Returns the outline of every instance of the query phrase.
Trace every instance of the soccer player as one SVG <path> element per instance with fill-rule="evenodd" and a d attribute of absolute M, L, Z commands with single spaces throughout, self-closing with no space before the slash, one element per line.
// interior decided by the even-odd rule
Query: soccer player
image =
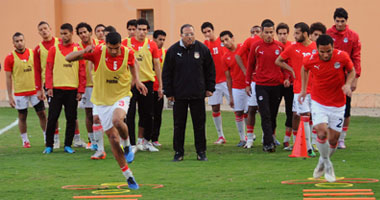
<path fill-rule="evenodd" d="M 123 45 L 135 50 L 135 56 L 138 62 L 140 79 L 148 89 L 148 92 L 146 96 L 140 94 L 136 87 L 132 88 L 133 97 L 131 98 L 136 100 L 131 100 L 130 106 L 132 110 L 135 110 L 136 102 L 138 103 L 139 122 L 138 139 L 136 146 L 138 150 L 144 151 L 147 150 L 153 152 L 159 151 L 159 149 L 155 148 L 150 141 L 152 137 L 153 123 L 153 97 L 154 99 L 153 85 L 156 75 L 159 85 L 158 90 L 157 90 L 159 98 L 162 98 L 162 83 L 159 51 L 156 43 L 146 37 L 150 27 L 148 21 L 145 19 L 137 19 L 137 27 L 136 36 L 122 42 Z M 127 125 L 132 128 L 128 129 L 130 134 L 134 134 L 134 130 L 135 118 L 134 113 L 127 113 Z M 127 44 L 124 42 L 127 41 Z"/>
<path fill-rule="evenodd" d="M 325 25 L 320 22 L 316 22 L 310 25 L 310 39 L 315 42 L 316 42 L 316 41 L 320 35 L 321 35 L 326 33 L 326 29 Z"/>
<path fill-rule="evenodd" d="M 260 36 L 262 31 L 261 32 L 261 27 L 258 25 L 256 25 L 252 27 L 250 31 L 251 35 L 251 37 L 255 37 L 256 35 Z"/>
<path fill-rule="evenodd" d="M 36 85 L 37 95 L 40 100 L 46 99 L 45 92 L 47 92 L 45 85 L 45 79 L 46 63 L 48 55 L 48 51 L 52 46 L 56 45 L 60 42 L 59 39 L 52 36 L 51 27 L 46 21 L 42 21 L 37 25 L 39 34 L 42 38 L 42 42 L 37 45 L 34 50 L 34 61 L 35 73 Z M 58 122 L 57 122 L 55 131 L 54 136 L 54 148 L 59 148 L 60 146 L 59 133 Z M 49 96 L 47 96 L 47 101 L 49 105 L 51 103 Z M 46 138 L 43 140 L 46 141 Z"/>
<path fill-rule="evenodd" d="M 346 95 L 350 96 L 352 92 L 352 83 L 355 78 L 355 70 L 352 62 L 349 56 L 346 52 L 340 50 L 334 49 L 334 42 L 331 36 L 325 35 L 321 35 L 317 40 L 318 55 L 314 54 L 304 58 L 303 65 L 301 72 L 302 82 L 302 89 L 298 99 L 302 105 L 307 93 L 307 89 L 308 81 L 312 81 L 312 89 L 311 93 L 312 105 L 312 117 L 313 123 L 318 135 L 317 144 L 320 154 L 319 161 L 313 173 L 313 178 L 319 178 L 324 174 L 325 179 L 329 182 L 333 182 L 336 180 L 333 166 L 330 158 L 336 150 L 337 145 L 343 125 L 344 119 L 345 105 Z M 313 73 L 313 78 L 309 80 L 309 72 Z"/>
<path fill-rule="evenodd" d="M 220 111 L 220 106 L 223 102 L 223 95 L 229 102 L 229 95 L 226 80 L 226 78 L 222 64 L 222 56 L 224 55 L 225 51 L 221 43 L 220 38 L 217 38 L 214 33 L 214 26 L 209 22 L 204 22 L 201 27 L 201 30 L 205 38 L 204 44 L 208 47 L 210 51 L 214 61 L 216 74 L 216 82 L 215 91 L 212 96 L 208 98 L 208 103 L 212 108 L 212 114 L 214 123 L 218 134 L 218 138 L 215 144 L 222 144 L 226 143 L 225 137 L 223 132 L 221 112 Z"/>
<path fill-rule="evenodd" d="M 100 41 L 104 41 L 105 39 L 104 29 L 106 28 L 105 25 L 101 24 L 98 24 L 95 28 L 94 30 L 96 38 Z"/>
<path fill-rule="evenodd" d="M 116 32 L 116 29 L 112 26 L 107 26 L 106 28 L 105 26 L 104 32 L 103 30 L 104 33 L 105 38 L 107 34 L 111 32 Z"/>
<path fill-rule="evenodd" d="M 310 80 L 307 90 L 307 94 L 305 100 L 301 105 L 298 101 L 298 97 L 301 90 L 302 85 L 301 76 L 301 70 L 303 59 L 306 56 L 316 53 L 316 44 L 309 39 L 309 26 L 305 23 L 301 22 L 294 25 L 294 35 L 296 43 L 291 45 L 283 51 L 277 59 L 275 63 L 282 68 L 291 72 L 294 79 L 293 92 L 294 90 L 294 97 L 292 109 L 293 111 L 293 124 L 292 122 L 293 135 L 296 135 L 300 121 L 300 115 L 304 126 L 308 155 L 312 157 L 316 156 L 312 148 L 311 143 L 311 131 L 312 127 L 310 127 L 311 100 L 310 98 L 311 84 Z M 284 146 L 286 150 L 290 149 L 289 143 L 292 131 L 287 131 L 284 138 Z"/>
<path fill-rule="evenodd" d="M 334 13 L 334 20 L 335 24 L 331 28 L 327 30 L 327 34 L 333 38 L 334 42 L 334 46 L 336 49 L 344 51 L 348 53 L 354 65 L 356 74 L 355 78 L 352 82 L 351 88 L 354 92 L 357 87 L 358 79 L 361 73 L 361 43 L 358 34 L 350 29 L 347 24 L 348 15 L 347 11 L 343 8 L 337 8 Z M 344 118 L 345 116 L 341 137 L 340 135 L 338 147 L 340 149 L 345 149 L 346 147 L 345 143 L 345 139 L 350 121 L 351 100 L 351 96 L 347 96 L 346 101 L 346 108 Z"/>
<path fill-rule="evenodd" d="M 82 95 L 85 91 L 86 79 L 86 70 L 84 61 L 78 61 L 69 63 L 65 59 L 66 55 L 73 51 L 77 51 L 79 47 L 72 41 L 73 29 L 72 24 L 66 23 L 61 25 L 60 32 L 62 43 L 52 46 L 49 50 L 46 69 L 46 82 L 47 94 L 51 99 L 49 107 L 48 119 L 46 131 L 46 147 L 43 153 L 48 154 L 53 153 L 53 137 L 56 124 L 63 106 L 64 106 L 66 119 L 66 131 L 64 151 L 71 154 L 76 152 L 71 147 L 73 141 L 77 118 L 77 107 L 78 103 L 81 99 Z"/>
<path fill-rule="evenodd" d="M 251 46 L 248 59 L 248 64 L 246 76 L 246 91 L 248 95 L 251 95 L 251 83 L 253 72 L 256 71 L 256 93 L 264 136 L 263 146 L 263 150 L 267 152 L 275 152 L 275 147 L 273 135 L 276 127 L 276 119 L 281 98 L 281 87 L 283 84 L 283 74 L 280 67 L 274 64 L 276 59 L 284 49 L 283 45 L 279 42 L 274 40 L 274 35 L 275 31 L 274 24 L 270 19 L 262 25 L 262 40 L 256 42 Z"/>
<path fill-rule="evenodd" d="M 99 141 L 98 137 L 103 137 L 103 134 L 95 137 L 93 130 L 93 123 L 94 125 L 92 112 L 93 105 L 91 101 L 90 101 L 93 88 L 93 79 L 92 75 L 93 67 L 93 63 L 90 61 L 85 61 L 86 69 L 86 87 L 85 92 L 80 102 L 79 107 L 83 108 L 85 109 L 86 123 L 86 128 L 88 132 L 89 142 L 86 147 L 87 149 L 98 150 L 91 158 L 96 159 L 98 158 L 103 159 L 105 158 L 104 145 L 95 143 L 95 141 Z M 82 42 L 79 42 L 79 46 L 83 49 L 89 45 L 93 45 L 98 46 L 101 42 L 97 39 L 92 39 L 92 28 L 89 24 L 82 22 L 76 26 L 76 31 Z M 80 137 L 79 139 L 74 137 L 74 145 L 80 141 Z M 100 156 L 101 153 L 104 156 Z"/>
<path fill-rule="evenodd" d="M 285 135 L 288 134 L 288 135 L 292 133 L 292 121 L 293 115 L 292 111 L 293 97 L 294 96 L 293 89 L 293 82 L 294 82 L 293 78 L 290 74 L 286 74 L 283 86 L 281 88 L 281 98 L 284 98 L 285 104 L 286 121 L 285 122 Z M 288 42 L 289 30 L 289 26 L 285 23 L 279 23 L 276 28 L 276 33 L 279 41 L 284 45 L 285 49 L 291 45 L 292 44 L 289 40 Z M 276 145 L 280 145 L 281 144 L 275 137 L 275 141 Z"/>
<path fill-rule="evenodd" d="M 162 113 L 164 102 L 163 98 L 159 98 L 158 90 L 159 86 L 158 82 L 157 77 L 155 77 L 155 81 L 153 86 L 154 96 L 154 105 L 153 103 L 154 111 L 154 118 L 153 127 L 152 140 L 152 144 L 156 147 L 162 146 L 161 145 L 158 141 L 160 133 L 160 129 L 162 120 Z M 153 41 L 156 43 L 159 50 L 160 62 L 161 69 L 162 69 L 164 62 L 166 54 L 166 50 L 163 46 L 166 38 L 166 32 L 162 30 L 155 30 L 153 34 Z"/>
<path fill-rule="evenodd" d="M 228 50 L 223 57 L 222 63 L 225 70 L 226 77 L 228 89 L 230 97 L 230 106 L 234 109 L 235 113 L 235 121 L 239 134 L 240 135 L 244 134 L 244 124 L 243 115 L 248 112 L 248 101 L 249 97 L 245 91 L 245 75 L 236 62 L 235 55 L 241 46 L 241 44 L 236 45 L 234 39 L 233 34 L 228 30 L 220 33 L 220 39 L 222 43 Z M 247 133 L 247 142 L 245 145 L 246 148 L 252 148 L 254 138 L 253 133 Z M 248 59 L 248 55 L 246 54 L 242 57 L 244 65 L 247 66 Z"/>
<path fill-rule="evenodd" d="M 126 26 L 127 30 L 128 38 L 131 38 L 136 36 L 137 22 L 137 20 L 136 19 L 132 19 L 128 21 Z"/>
<path fill-rule="evenodd" d="M 42 98 L 38 98 L 36 89 L 35 84 L 35 76 L 33 56 L 33 50 L 25 48 L 25 42 L 23 33 L 16 32 L 12 37 L 15 50 L 9 54 L 6 58 L 4 62 L 4 68 L 6 72 L 6 81 L 9 103 L 12 108 L 16 108 L 18 111 L 18 117 L 19 121 L 18 124 L 24 148 L 31 148 L 30 142 L 28 138 L 27 131 L 27 124 L 26 122 L 28 110 L 28 105 L 30 101 L 35 110 L 40 121 L 40 126 L 43 132 L 45 138 L 46 121 L 45 106 Z M 14 93 L 14 98 L 12 92 L 12 83 L 13 81 Z"/>
<path fill-rule="evenodd" d="M 84 58 L 94 63 L 95 67 L 93 76 L 94 86 L 91 100 L 94 104 L 94 114 L 99 116 L 102 126 L 108 137 L 113 154 L 121 169 L 123 174 L 127 180 L 128 185 L 130 189 L 137 189 L 139 188 L 126 161 L 131 162 L 129 155 L 133 155 L 128 140 L 128 129 L 124 121 L 128 109 L 130 96 L 132 95 L 130 89 L 132 80 L 135 84 L 135 88 L 145 96 L 147 91 L 145 87 L 140 81 L 134 65 L 134 52 L 126 47 L 121 45 L 121 35 L 116 32 L 112 32 L 106 35 L 106 44 L 97 46 L 89 45 L 83 50 L 72 53 L 66 56 L 66 60 L 72 61 Z M 124 154 L 120 144 L 124 146 Z"/>

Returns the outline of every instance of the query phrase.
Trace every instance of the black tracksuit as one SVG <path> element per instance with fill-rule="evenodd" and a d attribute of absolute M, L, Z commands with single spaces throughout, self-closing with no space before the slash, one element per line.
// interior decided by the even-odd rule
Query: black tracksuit
<path fill-rule="evenodd" d="M 173 110 L 174 126 L 174 139 L 173 146 L 175 151 L 183 154 L 184 150 L 184 145 L 185 131 L 188 108 L 190 108 L 193 124 L 196 150 L 198 153 L 206 151 L 205 123 L 206 121 L 205 104 L 204 100 L 206 91 L 215 91 L 215 66 L 210 51 L 205 45 L 198 41 L 195 41 L 190 47 L 186 48 L 179 41 L 173 45 L 168 49 L 165 60 L 162 74 L 164 94 L 168 97 L 174 97 L 175 99 Z"/>

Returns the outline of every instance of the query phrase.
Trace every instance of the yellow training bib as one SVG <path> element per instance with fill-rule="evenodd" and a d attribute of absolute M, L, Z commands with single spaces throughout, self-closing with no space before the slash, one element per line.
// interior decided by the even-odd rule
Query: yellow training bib
<path fill-rule="evenodd" d="M 141 82 L 151 81 L 154 82 L 155 80 L 155 75 L 156 75 L 153 69 L 153 60 L 151 52 L 149 50 L 148 38 L 146 38 L 144 44 L 137 52 L 136 49 L 134 55 L 139 64 L 139 77 Z M 128 47 L 132 48 L 132 45 L 129 38 L 128 40 Z"/>
<path fill-rule="evenodd" d="M 42 41 L 39 45 L 40 49 L 40 56 L 41 72 L 42 84 L 46 83 L 45 82 L 45 74 L 47 61 L 48 53 L 48 49 L 46 49 L 42 43 Z M 58 45 L 59 43 L 59 39 L 54 37 L 55 41 L 54 45 Z"/>
<path fill-rule="evenodd" d="M 14 87 L 14 92 L 17 93 L 33 91 L 37 88 L 35 88 L 34 66 L 33 51 L 30 49 L 26 49 L 26 51 L 29 51 L 29 56 L 28 60 L 21 60 L 17 55 L 15 51 L 12 52 L 14 59 L 14 63 L 13 67 L 12 76 Z"/>
<path fill-rule="evenodd" d="M 79 61 L 69 62 L 65 60 L 65 56 L 63 55 L 59 49 L 58 44 L 55 45 L 56 50 L 54 62 L 53 75 L 53 87 L 69 87 L 78 88 L 79 84 Z M 77 51 L 79 49 L 75 46 L 73 51 Z"/>

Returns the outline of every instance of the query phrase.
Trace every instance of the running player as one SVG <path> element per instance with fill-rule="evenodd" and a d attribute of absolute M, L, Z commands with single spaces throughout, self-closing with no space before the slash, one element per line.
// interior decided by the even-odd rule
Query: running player
<path fill-rule="evenodd" d="M 302 82 L 302 90 L 297 100 L 302 104 L 307 94 L 307 89 L 308 81 L 312 81 L 312 89 L 311 93 L 312 105 L 312 118 L 314 126 L 318 134 L 317 145 L 319 149 L 320 155 L 319 161 L 313 173 L 313 178 L 319 178 L 324 174 L 325 179 L 329 182 L 333 182 L 336 180 L 333 166 L 330 158 L 336 150 L 339 137 L 343 127 L 346 95 L 351 97 L 352 91 L 352 83 L 355 78 L 355 70 L 352 62 L 349 56 L 346 52 L 340 50 L 334 49 L 334 42 L 331 36 L 325 35 L 321 35 L 317 40 L 317 47 L 319 54 L 310 55 L 304 58 L 303 65 L 301 72 Z M 313 75 L 312 80 L 308 79 L 310 70 Z M 346 76 L 345 72 L 349 73 Z"/>
<path fill-rule="evenodd" d="M 138 140 L 136 145 L 137 149 L 143 151 L 147 150 L 153 152 L 160 151 L 154 147 L 150 141 L 152 137 L 153 123 L 153 100 L 154 96 L 153 89 L 153 85 L 156 75 L 159 83 L 158 91 L 157 89 L 159 98 L 162 98 L 162 83 L 160 62 L 159 59 L 160 57 L 158 48 L 155 42 L 146 37 L 150 27 L 148 21 L 145 19 L 137 19 L 137 27 L 136 36 L 131 38 L 128 40 L 124 40 L 123 45 L 135 50 L 135 56 L 138 62 L 140 79 L 148 89 L 148 92 L 146 96 L 140 94 L 136 87 L 131 88 L 133 95 L 130 106 L 132 110 L 135 110 L 136 102 L 138 103 L 139 121 Z M 127 123 L 128 127 L 134 127 L 129 129 L 129 133 L 134 135 L 135 116 L 132 116 L 133 113 L 127 113 Z M 136 101 L 133 100 L 135 97 Z M 127 41 L 127 44 L 124 42 Z"/>
<path fill-rule="evenodd" d="M 100 41 L 103 41 L 103 43 L 105 39 L 104 30 L 106 28 L 105 25 L 101 24 L 98 24 L 95 28 L 94 30 L 96 38 Z"/>
<path fill-rule="evenodd" d="M 314 41 L 315 43 L 316 41 L 320 35 L 325 34 L 326 34 L 326 29 L 325 25 L 320 22 L 316 22 L 310 25 L 310 40 Z"/>
<path fill-rule="evenodd" d="M 311 137 L 311 131 L 312 127 L 310 127 L 311 99 L 310 100 L 311 84 L 310 80 L 307 90 L 307 94 L 305 100 L 302 104 L 298 103 L 298 97 L 301 90 L 301 70 L 303 59 L 306 56 L 316 53 L 316 44 L 309 39 L 309 26 L 305 23 L 301 22 L 294 25 L 294 35 L 296 43 L 291 45 L 287 48 L 280 55 L 276 60 L 276 64 L 282 68 L 291 72 L 294 79 L 294 85 L 293 89 L 294 93 L 294 97 L 292 109 L 293 111 L 293 124 L 292 122 L 293 135 L 296 135 L 300 121 L 300 115 L 304 126 L 308 155 L 312 157 L 316 156 L 312 148 L 310 139 Z M 289 141 L 292 133 L 287 131 L 284 140 L 284 146 L 286 150 L 290 149 Z"/>
<path fill-rule="evenodd" d="M 140 81 L 134 65 L 134 52 L 121 45 L 121 35 L 116 32 L 112 32 L 106 35 L 106 44 L 95 47 L 92 45 L 87 46 L 86 49 L 72 53 L 66 56 L 66 61 L 72 61 L 84 58 L 94 63 L 94 72 L 93 76 L 94 86 L 91 100 L 94 104 L 94 114 L 99 116 L 102 126 L 109 139 L 113 154 L 121 169 L 123 174 L 127 180 L 128 185 L 130 189 L 137 189 L 139 188 L 126 161 L 131 162 L 130 157 L 133 153 L 130 146 L 128 138 L 128 129 L 124 121 L 128 108 L 130 96 L 132 95 L 130 90 L 131 86 L 131 81 L 135 82 L 135 86 L 142 95 L 146 95 L 147 91 L 145 87 Z M 121 143 L 124 148 L 124 153 L 120 145 Z"/>
<path fill-rule="evenodd" d="M 66 124 L 66 131 L 64 151 L 71 154 L 76 152 L 71 147 L 73 141 L 77 118 L 77 107 L 78 103 L 81 99 L 82 95 L 85 91 L 86 79 L 86 73 L 84 61 L 75 62 L 69 63 L 66 61 L 64 56 L 73 51 L 77 51 L 79 47 L 72 41 L 73 29 L 72 24 L 66 23 L 60 26 L 60 32 L 62 43 L 60 44 L 56 44 L 50 48 L 47 60 L 46 73 L 46 82 L 47 94 L 51 99 L 49 107 L 48 119 L 46 131 L 46 147 L 44 153 L 49 154 L 53 152 L 53 137 L 56 124 L 63 106 L 64 106 L 67 123 Z"/>
<path fill-rule="evenodd" d="M 222 43 L 228 50 L 223 57 L 222 63 L 225 70 L 226 77 L 228 89 L 230 97 L 230 106 L 234 109 L 235 113 L 235 121 L 238 131 L 239 135 L 245 134 L 244 131 L 244 124 L 243 115 L 248 112 L 248 101 L 249 97 L 245 91 L 245 75 L 236 62 L 235 55 L 240 48 L 241 48 L 241 44 L 236 45 L 234 39 L 233 34 L 228 30 L 220 33 L 220 39 Z M 245 145 L 246 148 L 251 148 L 253 144 L 253 140 L 254 138 L 253 133 L 247 133 L 247 142 Z M 242 58 L 244 65 L 247 66 L 248 56 L 246 53 Z"/>
<path fill-rule="evenodd" d="M 262 26 L 263 31 L 262 36 L 263 39 L 252 44 L 248 59 L 248 64 L 246 76 L 246 91 L 248 95 L 251 95 L 251 83 L 253 72 L 256 71 L 256 92 L 261 118 L 261 122 L 264 135 L 263 150 L 267 152 L 275 152 L 275 147 L 273 135 L 276 127 L 276 119 L 280 102 L 281 88 L 283 84 L 283 74 L 280 68 L 275 63 L 276 59 L 284 49 L 283 45 L 279 42 L 274 40 L 274 32 L 275 34 L 274 24 L 271 20 L 267 20 Z"/>
<path fill-rule="evenodd" d="M 209 22 L 204 22 L 201 27 L 201 30 L 205 38 L 204 44 L 208 47 L 212 55 L 214 61 L 215 67 L 216 77 L 215 81 L 216 81 L 215 91 L 212 96 L 208 98 L 208 103 L 212 108 L 212 114 L 214 123 L 218 134 L 218 138 L 215 144 L 222 144 L 226 143 L 225 137 L 223 132 L 221 112 L 220 111 L 220 106 L 223 102 L 223 95 L 229 102 L 229 95 L 226 81 L 226 77 L 223 69 L 222 62 L 222 56 L 224 55 L 225 51 L 219 38 L 216 37 L 214 33 L 214 26 Z"/>
<path fill-rule="evenodd" d="M 327 30 L 327 34 L 333 38 L 334 42 L 334 48 L 344 51 L 348 53 L 354 65 L 356 74 L 355 78 L 352 83 L 351 87 L 352 91 L 355 91 L 357 87 L 358 79 L 361 73 L 361 43 L 358 34 L 350 29 L 347 24 L 348 15 L 347 11 L 343 8 L 337 8 L 334 13 L 334 19 L 335 25 L 331 27 L 331 28 Z M 344 119 L 343 130 L 341 136 L 339 139 L 338 149 L 346 149 L 345 140 L 350 120 L 351 101 L 351 97 L 347 96 L 346 100 L 345 121 Z"/>
<path fill-rule="evenodd" d="M 291 135 L 292 131 L 292 121 L 293 115 L 292 111 L 293 97 L 294 96 L 293 89 L 293 82 L 294 82 L 293 78 L 290 74 L 286 73 L 286 75 L 284 78 L 284 84 L 281 88 L 281 98 L 284 98 L 285 104 L 286 121 L 285 122 L 285 135 Z M 285 47 L 285 49 L 291 45 L 292 44 L 289 40 L 288 42 L 289 30 L 289 26 L 285 23 L 279 23 L 277 27 L 276 28 L 276 32 L 278 39 Z M 275 138 L 274 138 L 276 145 L 280 145 L 281 143 Z"/>
<path fill-rule="evenodd" d="M 80 102 L 79 107 L 85 109 L 86 121 L 86 128 L 88 132 L 89 141 L 86 148 L 88 149 L 97 150 L 97 152 L 90 158 L 97 159 L 105 159 L 104 147 L 102 144 L 98 144 L 95 142 L 101 139 L 97 137 L 103 137 L 103 134 L 98 136 L 94 136 L 93 125 L 94 124 L 93 119 L 92 111 L 93 105 L 91 101 L 90 101 L 93 88 L 92 72 L 93 70 L 93 63 L 89 61 L 85 61 L 86 69 L 86 89 L 81 101 Z M 102 43 L 97 39 L 92 39 L 92 29 L 90 25 L 86 23 L 82 22 L 76 26 L 76 31 L 82 42 L 79 42 L 79 46 L 83 49 L 90 45 L 94 45 L 96 46 Z M 79 141 L 74 139 L 74 144 Z M 102 156 L 99 155 L 102 154 Z"/>
<path fill-rule="evenodd" d="M 12 108 L 16 108 L 18 111 L 18 124 L 24 148 L 31 148 L 30 142 L 28 138 L 27 131 L 27 122 L 26 122 L 28 110 L 29 101 L 34 108 L 40 121 L 40 126 L 43 132 L 44 137 L 45 139 L 46 119 L 45 108 L 43 100 L 39 95 L 38 97 L 35 85 L 35 74 L 34 69 L 33 54 L 33 50 L 25 48 L 25 42 L 23 33 L 16 32 L 12 37 L 15 50 L 8 55 L 5 60 L 4 64 L 4 68 L 6 72 L 6 82 L 8 94 L 9 102 Z M 12 95 L 12 83 L 13 81 L 14 93 Z"/>
<path fill-rule="evenodd" d="M 34 50 L 34 60 L 35 74 L 37 94 L 38 98 L 42 100 L 46 99 L 45 92 L 47 92 L 45 86 L 45 79 L 46 63 L 48 55 L 48 50 L 53 46 L 59 43 L 59 39 L 52 36 L 51 28 L 47 22 L 42 21 L 37 25 L 39 34 L 42 38 L 42 42 L 37 45 Z M 54 135 L 54 147 L 55 149 L 60 147 L 59 132 L 58 123 L 57 123 Z M 50 105 L 50 99 L 47 95 L 47 101 Z"/>
<path fill-rule="evenodd" d="M 152 144 L 156 147 L 162 146 L 161 145 L 158 141 L 160 133 L 160 129 L 162 120 L 162 113 L 164 102 L 163 98 L 159 98 L 158 93 L 159 84 L 157 78 L 158 77 L 155 77 L 155 81 L 153 86 L 154 94 L 154 105 L 153 103 L 154 111 L 154 118 L 153 127 L 152 140 Z M 166 54 L 166 50 L 163 46 L 166 38 L 166 33 L 162 30 L 155 30 L 153 34 L 153 41 L 156 43 L 159 50 L 160 62 L 161 69 L 162 69 L 164 62 Z"/>

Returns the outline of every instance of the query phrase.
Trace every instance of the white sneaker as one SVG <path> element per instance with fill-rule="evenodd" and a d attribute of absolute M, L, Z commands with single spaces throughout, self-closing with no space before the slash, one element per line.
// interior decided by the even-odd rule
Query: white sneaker
<path fill-rule="evenodd" d="M 143 142 L 144 144 L 143 140 L 142 142 L 138 142 L 136 146 L 136 150 L 137 148 L 136 152 L 137 150 L 140 151 L 145 151 L 144 146 Z"/>
<path fill-rule="evenodd" d="M 324 172 L 325 174 L 324 165 L 323 158 L 321 157 L 320 156 L 319 161 L 315 169 L 314 168 L 313 177 L 315 179 L 317 179 L 323 176 Z"/>
<path fill-rule="evenodd" d="M 253 140 L 247 140 L 246 145 L 245 143 L 244 148 L 252 148 L 253 144 Z"/>
<path fill-rule="evenodd" d="M 53 148 L 56 149 L 60 148 L 60 143 L 59 134 L 55 134 L 54 137 L 54 141 Z"/>
<path fill-rule="evenodd" d="M 144 145 L 143 145 L 145 150 L 147 150 L 151 152 L 157 152 L 160 150 L 156 148 L 151 144 L 153 143 L 146 141 L 144 141 Z"/>
<path fill-rule="evenodd" d="M 135 154 L 138 150 L 137 146 L 136 145 L 132 145 L 131 148 L 132 148 L 132 152 Z"/>
<path fill-rule="evenodd" d="M 325 174 L 324 176 L 326 181 L 331 182 L 335 182 L 336 180 L 334 169 L 331 161 L 330 160 L 326 160 L 328 161 L 324 163 L 325 170 Z"/>
<path fill-rule="evenodd" d="M 85 147 L 88 145 L 79 138 L 76 139 L 74 139 L 73 143 L 73 147 Z"/>

